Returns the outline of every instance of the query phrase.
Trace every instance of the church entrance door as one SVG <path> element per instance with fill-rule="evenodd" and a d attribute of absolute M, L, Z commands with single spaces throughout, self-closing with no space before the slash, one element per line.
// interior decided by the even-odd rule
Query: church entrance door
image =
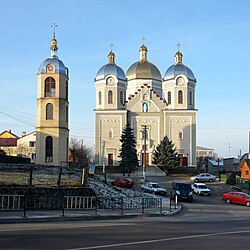
<path fill-rule="evenodd" d="M 108 166 L 113 166 L 113 154 L 108 154 Z"/>

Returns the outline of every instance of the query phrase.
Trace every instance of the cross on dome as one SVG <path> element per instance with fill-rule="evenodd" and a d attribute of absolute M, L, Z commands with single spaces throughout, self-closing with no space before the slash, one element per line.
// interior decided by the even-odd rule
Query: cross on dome
<path fill-rule="evenodd" d="M 55 29 L 59 26 L 54 22 L 51 26 L 53 29 L 53 35 L 55 38 Z"/>

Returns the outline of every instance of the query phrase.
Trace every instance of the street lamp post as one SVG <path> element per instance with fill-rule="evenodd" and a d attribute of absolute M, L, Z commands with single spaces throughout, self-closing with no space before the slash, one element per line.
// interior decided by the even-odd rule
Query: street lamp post
<path fill-rule="evenodd" d="M 220 181 L 220 169 L 219 162 L 220 164 L 220 159 L 219 158 L 217 159 L 218 165 L 218 171 L 219 183 Z"/>
<path fill-rule="evenodd" d="M 142 147 L 143 149 L 143 153 L 142 164 L 143 162 L 142 166 L 142 170 L 143 180 L 145 183 L 146 175 L 146 142 L 147 126 L 145 125 L 142 126 L 144 129 L 141 131 L 143 136 L 142 137 L 144 140 Z"/>

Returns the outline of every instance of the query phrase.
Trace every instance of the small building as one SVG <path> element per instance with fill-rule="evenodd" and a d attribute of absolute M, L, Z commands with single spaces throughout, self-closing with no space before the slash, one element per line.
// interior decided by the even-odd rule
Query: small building
<path fill-rule="evenodd" d="M 0 134 L 0 149 L 1 149 L 7 154 L 5 155 L 12 156 L 16 156 L 17 141 L 19 138 L 19 137 L 11 132 L 11 130 L 6 130 L 1 133 Z"/>
<path fill-rule="evenodd" d="M 196 148 L 196 157 L 205 157 L 214 158 L 214 149 L 204 147 L 198 146 Z"/>
<path fill-rule="evenodd" d="M 36 153 L 36 132 L 34 131 L 26 135 L 26 131 L 22 133 L 22 137 L 17 140 L 17 146 L 16 150 L 17 156 L 25 157 L 26 158 L 30 158 L 32 163 L 35 163 Z"/>
<path fill-rule="evenodd" d="M 244 156 L 242 157 L 240 165 L 241 177 L 244 180 L 250 180 L 250 154 L 244 154 L 246 155 L 242 155 Z"/>

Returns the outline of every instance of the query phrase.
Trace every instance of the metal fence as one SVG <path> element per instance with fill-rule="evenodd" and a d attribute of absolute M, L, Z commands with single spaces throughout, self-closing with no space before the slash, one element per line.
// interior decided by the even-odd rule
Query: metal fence
<path fill-rule="evenodd" d="M 131 198 L 127 197 L 114 197 L 92 196 L 44 196 L 4 195 L 0 195 L 0 211 L 23 211 L 25 218 L 27 211 L 31 211 L 48 210 L 46 211 L 54 210 L 61 211 L 63 217 L 66 212 L 75 213 L 90 211 L 94 211 L 96 215 L 100 213 L 107 213 L 109 214 L 118 213 L 122 215 L 126 212 L 130 212 L 143 214 L 150 213 L 162 213 L 164 208 L 164 210 L 172 211 L 177 205 L 175 201 L 170 199 L 170 203 L 166 204 L 162 198 L 157 198 L 153 197 L 149 198 L 139 197 L 135 197 Z"/>

